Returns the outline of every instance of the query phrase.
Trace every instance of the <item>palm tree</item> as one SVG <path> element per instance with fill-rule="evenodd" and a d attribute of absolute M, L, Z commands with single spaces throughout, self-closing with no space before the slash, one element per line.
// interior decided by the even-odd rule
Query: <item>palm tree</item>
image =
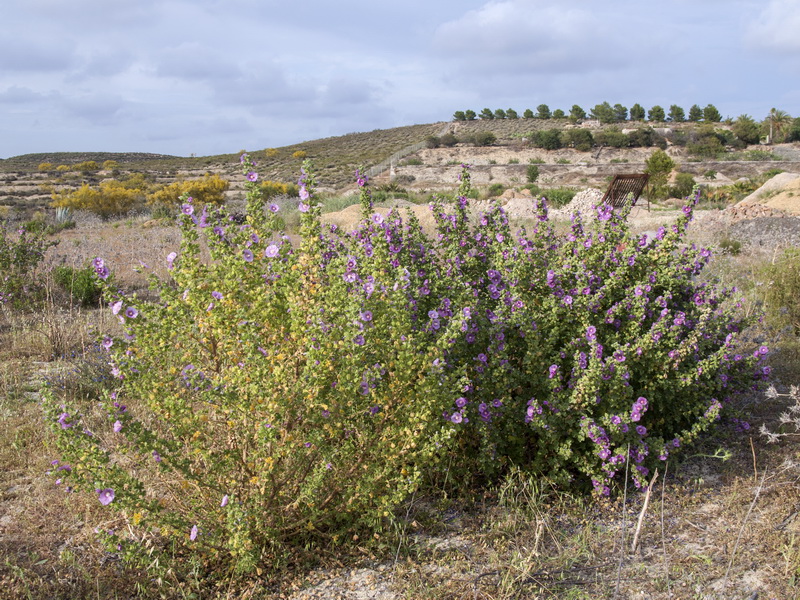
<path fill-rule="evenodd" d="M 789 114 L 785 111 L 774 108 L 772 108 L 767 116 L 769 123 L 769 134 L 767 142 L 769 144 L 773 144 L 773 131 L 777 134 L 790 125 L 792 120 Z"/>

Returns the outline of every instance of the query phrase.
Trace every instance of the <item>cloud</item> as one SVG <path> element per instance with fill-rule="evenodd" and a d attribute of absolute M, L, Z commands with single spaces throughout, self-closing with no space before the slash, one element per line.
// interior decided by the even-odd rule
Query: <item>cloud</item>
<path fill-rule="evenodd" d="M 608 29 L 603 24 L 604 17 L 593 5 L 584 8 L 541 0 L 506 0 L 490 2 L 478 9 L 469 11 L 457 19 L 442 24 L 434 34 L 433 48 L 441 57 L 467 62 L 470 69 L 485 75 L 517 73 L 560 74 L 590 71 L 600 67 L 607 69 L 622 65 L 630 60 L 617 42 L 608 36 Z"/>
<path fill-rule="evenodd" d="M 771 0 L 747 30 L 747 40 L 751 45 L 782 54 L 795 55 L 800 54 L 800 4 L 797 0 Z"/>
<path fill-rule="evenodd" d="M 189 42 L 162 51 L 157 58 L 157 62 L 154 67 L 157 76 L 189 81 L 208 82 L 212 81 L 223 82 L 236 77 L 239 72 L 238 66 L 230 60 L 224 58 L 211 47 L 201 45 L 197 42 Z"/>
<path fill-rule="evenodd" d="M 68 42 L 45 39 L 38 40 L 32 37 L 13 37 L 9 35 L 3 35 L 0 39 L 0 70 L 14 72 L 40 72 L 45 73 L 59 71 L 71 67 L 74 63 L 74 46 Z"/>
<path fill-rule="evenodd" d="M 0 92 L 0 103 L 4 104 L 13 105 L 28 106 L 41 103 L 47 100 L 49 96 L 32 90 L 26 87 L 12 85 L 4 91 Z"/>

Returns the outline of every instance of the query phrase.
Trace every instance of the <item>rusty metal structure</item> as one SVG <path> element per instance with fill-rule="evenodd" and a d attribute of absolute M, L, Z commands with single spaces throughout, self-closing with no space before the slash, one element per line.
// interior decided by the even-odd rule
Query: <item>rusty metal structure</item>
<path fill-rule="evenodd" d="M 616 208 L 622 207 L 627 203 L 634 207 L 647 184 L 649 178 L 649 174 L 619 174 L 615 175 L 601 201 L 602 204 L 609 204 Z M 650 210 L 649 201 L 648 202 L 648 211 Z"/>

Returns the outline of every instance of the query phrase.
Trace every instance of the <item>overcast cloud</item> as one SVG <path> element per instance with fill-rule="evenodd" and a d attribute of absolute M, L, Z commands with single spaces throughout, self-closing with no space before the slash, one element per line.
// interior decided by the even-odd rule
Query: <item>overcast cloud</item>
<path fill-rule="evenodd" d="M 315 0 L 138 0 L 124 3 L 112 0 L 5 0 L 0 21 L 0 158 L 33 152 L 66 151 L 136 151 L 184 155 L 205 155 L 273 147 L 357 131 L 449 120 L 455 110 L 494 108 L 534 109 L 541 103 L 566 110 L 577 103 L 587 110 L 603 101 L 631 106 L 715 104 L 724 117 L 748 114 L 760 121 L 773 106 L 800 117 L 800 0 L 573 0 L 407 0 L 403 3 Z"/>

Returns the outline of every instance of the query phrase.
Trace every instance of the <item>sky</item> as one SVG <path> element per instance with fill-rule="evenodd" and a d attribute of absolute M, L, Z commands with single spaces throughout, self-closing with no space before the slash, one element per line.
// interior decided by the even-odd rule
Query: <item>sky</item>
<path fill-rule="evenodd" d="M 450 121 L 455 110 L 513 108 L 519 113 L 542 104 L 568 111 L 574 103 L 588 111 L 598 103 L 669 107 L 714 104 L 725 118 L 747 114 L 760 121 L 774 107 L 800 117 L 800 0 L 406 0 L 402 2 L 338 0 L 4 0 L 0 18 L 0 158 L 38 152 L 77 151 L 138 152 L 201 156 L 283 146 L 319 138 L 413 124 Z"/>

